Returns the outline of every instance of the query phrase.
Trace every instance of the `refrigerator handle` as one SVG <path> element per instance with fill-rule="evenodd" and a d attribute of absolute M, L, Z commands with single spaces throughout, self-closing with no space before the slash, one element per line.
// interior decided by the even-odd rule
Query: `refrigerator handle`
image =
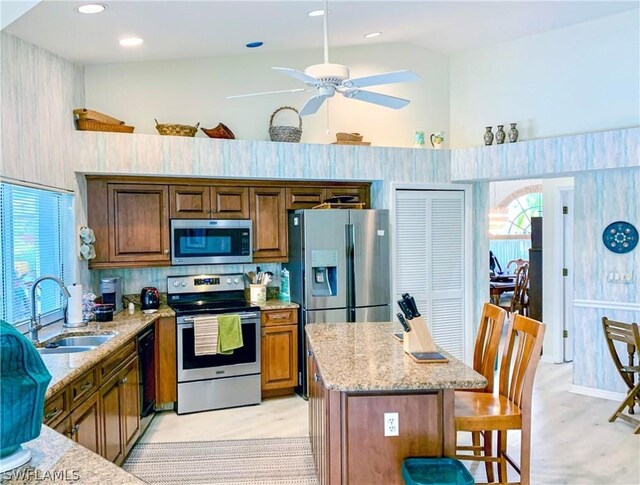
<path fill-rule="evenodd" d="M 353 224 L 345 224 L 346 238 L 346 250 L 347 294 L 346 302 L 348 310 L 355 307 L 355 264 L 354 260 L 355 242 L 355 229 Z M 348 321 L 354 321 L 350 312 L 348 312 Z"/>

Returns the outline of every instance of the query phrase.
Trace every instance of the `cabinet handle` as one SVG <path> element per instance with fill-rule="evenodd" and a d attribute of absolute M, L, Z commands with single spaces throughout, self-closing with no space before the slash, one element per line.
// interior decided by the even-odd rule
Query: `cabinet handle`
<path fill-rule="evenodd" d="M 84 392 L 85 391 L 91 387 L 92 387 L 93 383 L 92 382 L 88 382 L 80 386 L 80 391 Z"/>
<path fill-rule="evenodd" d="M 314 381 L 318 382 L 320 380 L 320 376 L 316 373 L 314 373 Z"/>
<path fill-rule="evenodd" d="M 48 420 L 52 419 L 60 414 L 61 412 L 63 412 L 56 407 L 53 410 L 45 415 L 45 420 Z"/>
<path fill-rule="evenodd" d="M 69 437 L 71 437 L 77 433 L 79 429 L 79 425 L 77 424 L 74 426 L 73 426 L 69 432 Z"/>
<path fill-rule="evenodd" d="M 262 334 L 261 332 L 262 337 L 266 337 L 266 329 L 262 329 Z"/>
<path fill-rule="evenodd" d="M 123 378 L 120 382 L 123 384 L 123 385 L 127 383 L 128 379 L 128 377 Z"/>
<path fill-rule="evenodd" d="M 168 254 L 169 253 L 169 249 L 165 249 L 164 252 L 164 254 Z"/>
<path fill-rule="evenodd" d="M 306 353 L 307 357 L 311 357 L 312 355 L 312 354 L 311 350 L 307 350 Z"/>

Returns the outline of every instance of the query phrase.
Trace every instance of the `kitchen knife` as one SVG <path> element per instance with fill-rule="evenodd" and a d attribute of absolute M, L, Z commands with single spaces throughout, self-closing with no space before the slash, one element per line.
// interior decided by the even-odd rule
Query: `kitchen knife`
<path fill-rule="evenodd" d="M 413 315 L 406 301 L 402 299 L 401 299 L 397 301 L 397 302 L 405 317 L 410 320 L 413 319 Z"/>
<path fill-rule="evenodd" d="M 402 326 L 405 332 L 410 332 L 411 330 L 411 328 L 406 321 L 401 312 L 397 313 L 397 317 Z"/>
<path fill-rule="evenodd" d="M 403 299 L 410 310 L 414 318 L 420 317 L 421 316 L 417 308 L 415 301 L 413 297 L 407 293 L 406 293 L 402 295 Z"/>

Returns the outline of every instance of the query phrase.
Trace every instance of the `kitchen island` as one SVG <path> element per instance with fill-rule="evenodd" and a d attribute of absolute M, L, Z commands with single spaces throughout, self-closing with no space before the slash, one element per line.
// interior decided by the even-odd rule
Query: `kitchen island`
<path fill-rule="evenodd" d="M 442 353 L 449 359 L 448 363 L 417 363 L 404 353 L 402 343 L 391 335 L 402 330 L 397 323 L 348 323 L 312 324 L 306 325 L 309 393 L 309 423 L 311 444 L 320 484 L 386 484 L 402 484 L 401 465 L 404 458 L 411 456 L 436 457 L 455 456 L 454 389 L 482 389 L 486 384 L 485 378 L 441 349 Z"/>

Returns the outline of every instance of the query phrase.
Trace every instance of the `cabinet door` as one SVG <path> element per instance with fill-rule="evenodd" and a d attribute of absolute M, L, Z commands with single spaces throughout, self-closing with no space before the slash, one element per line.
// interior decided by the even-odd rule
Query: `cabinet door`
<path fill-rule="evenodd" d="M 285 188 L 250 188 L 250 211 L 253 224 L 253 240 L 254 262 L 281 261 L 287 261 L 287 220 Z"/>
<path fill-rule="evenodd" d="M 368 191 L 365 187 L 328 187 L 325 191 L 325 200 L 332 197 L 343 196 L 353 196 L 354 198 L 349 202 L 358 203 L 363 203 L 365 204 L 364 208 L 369 208 Z"/>
<path fill-rule="evenodd" d="M 324 197 L 325 189 L 321 187 L 296 187 L 294 188 L 287 188 L 286 193 L 287 209 L 310 209 L 324 202 Z"/>
<path fill-rule="evenodd" d="M 70 432 L 74 441 L 97 454 L 101 454 L 102 440 L 102 436 L 100 418 L 100 402 L 98 393 L 94 393 L 71 413 L 70 422 L 71 427 Z"/>
<path fill-rule="evenodd" d="M 73 438 L 72 437 L 70 433 L 71 428 L 70 421 L 70 417 L 67 417 L 58 423 L 53 429 L 57 432 L 69 438 Z"/>
<path fill-rule="evenodd" d="M 212 218 L 225 219 L 249 219 L 249 191 L 247 187 L 211 187 L 211 193 L 212 199 L 211 203 L 212 209 Z"/>
<path fill-rule="evenodd" d="M 169 248 L 169 215 L 168 186 L 159 185 L 109 184 L 108 189 L 108 207 L 110 211 L 110 262 L 137 262 L 141 261 L 166 262 L 170 261 Z"/>
<path fill-rule="evenodd" d="M 262 327 L 262 345 L 261 349 L 262 355 L 262 366 L 261 370 L 262 382 L 262 390 L 269 390 L 290 388 L 295 387 L 298 383 L 297 348 L 297 336 L 298 332 L 297 325 L 285 325 L 281 326 Z"/>
<path fill-rule="evenodd" d="M 176 343 L 176 327 L 175 318 L 171 317 L 163 317 L 156 321 L 155 356 L 156 383 L 156 405 L 160 405 L 166 403 L 175 402 L 177 398 Z"/>
<path fill-rule="evenodd" d="M 139 365 L 137 356 L 119 373 L 120 381 L 121 414 L 122 436 L 124 456 L 126 456 L 129 451 L 133 446 L 139 434 L 140 426 Z"/>
<path fill-rule="evenodd" d="M 170 210 L 171 218 L 175 218 L 198 219 L 211 217 L 211 205 L 210 188 L 206 186 L 173 185 L 169 187 L 170 191 Z"/>
<path fill-rule="evenodd" d="M 120 422 L 121 418 L 120 379 L 120 375 L 115 375 L 100 388 L 100 399 L 102 435 L 102 456 L 110 462 L 115 462 L 123 458 L 122 434 Z"/>

